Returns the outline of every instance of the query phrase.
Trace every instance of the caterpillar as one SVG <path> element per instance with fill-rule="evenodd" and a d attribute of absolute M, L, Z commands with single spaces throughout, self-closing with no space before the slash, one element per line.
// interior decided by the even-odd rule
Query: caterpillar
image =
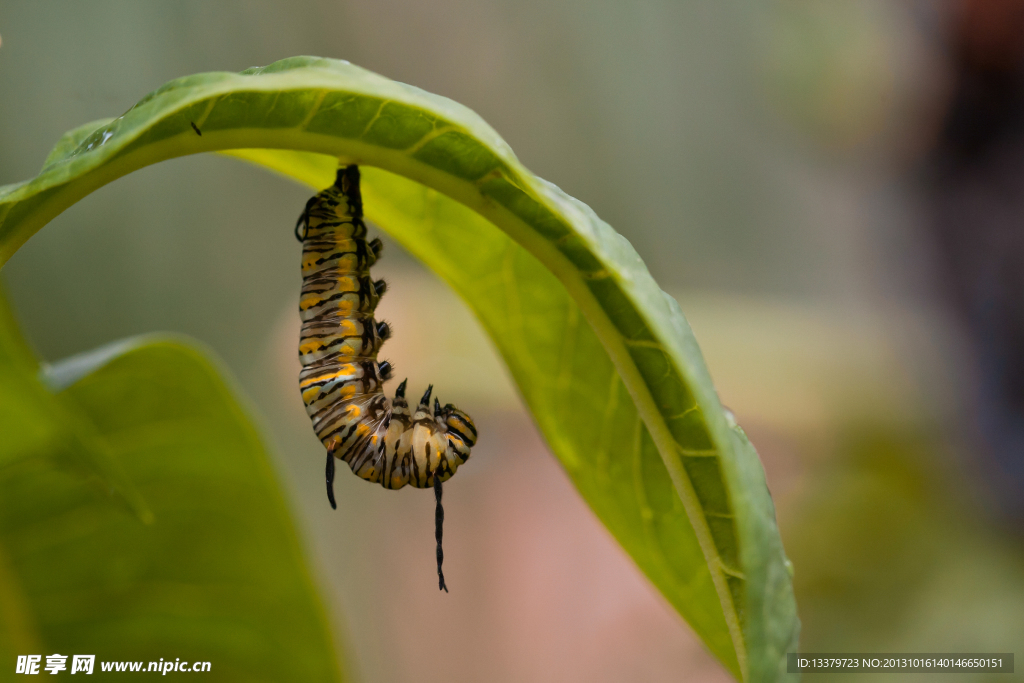
<path fill-rule="evenodd" d="M 375 321 L 374 312 L 387 287 L 383 280 L 371 281 L 370 268 L 380 258 L 383 246 L 379 239 L 366 240 L 358 166 L 340 166 L 334 184 L 309 199 L 295 226 L 295 235 L 302 244 L 302 286 L 299 309 L 302 323 L 299 346 L 301 395 L 315 432 L 327 451 L 326 470 L 327 496 L 332 508 L 337 509 L 333 488 L 335 458 L 346 462 L 357 476 L 392 490 L 408 485 L 435 489 L 435 532 L 439 590 L 448 591 L 442 571 L 442 529 L 443 525 L 442 486 L 468 458 L 477 438 L 477 430 L 470 416 L 449 404 L 442 407 L 436 396 L 431 406 L 432 384 L 412 411 L 405 396 L 407 379 L 399 385 L 392 400 L 383 393 L 383 383 L 393 377 L 391 362 L 376 360 L 382 345 L 391 335 L 389 323 Z"/>

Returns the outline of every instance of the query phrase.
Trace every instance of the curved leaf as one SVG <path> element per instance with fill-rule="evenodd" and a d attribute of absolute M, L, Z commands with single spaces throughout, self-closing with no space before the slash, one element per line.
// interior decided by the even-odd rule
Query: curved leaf
<path fill-rule="evenodd" d="M 158 661 L 163 658 L 210 662 L 218 681 L 337 681 L 341 678 L 328 625 L 313 586 L 284 500 L 259 437 L 214 367 L 197 350 L 172 339 L 151 338 L 122 342 L 47 369 L 47 384 L 60 391 L 55 397 L 77 411 L 92 432 L 151 505 L 153 522 L 145 525 L 114 503 L 104 492 L 49 457 L 4 458 L 13 443 L 0 440 L 0 658 L 9 666 L 17 655 L 59 653 L 96 654 L 95 672 L 101 672 L 101 661 Z M 19 385 L 0 383 L 0 397 L 23 393 Z M 52 451 L 52 443 L 38 442 L 35 456 Z M 0 325 L 0 334 L 12 332 L 10 326 Z M 64 447 L 81 458 L 74 444 Z M 3 434 L 18 433 L 8 425 Z"/>
<path fill-rule="evenodd" d="M 719 403 L 693 336 L 675 301 L 659 289 L 630 245 L 587 207 L 526 171 L 492 128 L 463 106 L 338 61 L 300 56 L 239 74 L 202 74 L 173 81 L 143 99 L 125 115 L 102 125 L 83 138 L 81 129 L 58 145 L 41 174 L 29 182 L 0 189 L 0 264 L 37 229 L 87 193 L 135 169 L 168 158 L 199 152 L 246 149 L 311 151 L 366 166 L 364 192 L 367 214 L 447 280 L 475 311 L 501 351 L 545 437 L 592 508 L 639 565 L 726 666 L 743 680 L 776 680 L 781 674 L 786 650 L 795 648 L 798 626 L 788 572 L 757 453 L 732 428 Z M 252 151 L 246 156 L 318 186 L 326 185 L 336 161 L 282 152 Z"/>

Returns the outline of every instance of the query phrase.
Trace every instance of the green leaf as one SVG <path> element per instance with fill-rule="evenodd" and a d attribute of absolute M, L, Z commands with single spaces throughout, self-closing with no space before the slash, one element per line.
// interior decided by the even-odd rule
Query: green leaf
<path fill-rule="evenodd" d="M 142 495 L 130 480 L 92 425 L 73 403 L 49 390 L 40 375 L 38 362 L 18 332 L 13 314 L 0 291 L 0 432 L 4 437 L 0 452 L 0 469 L 25 457 L 46 453 L 56 462 L 93 478 L 105 489 L 116 492 L 144 523 L 152 521 L 152 515 Z"/>
<path fill-rule="evenodd" d="M 720 405 L 695 340 L 676 302 L 660 290 L 629 243 L 585 206 L 527 171 L 497 134 L 468 108 L 333 59 L 297 57 L 239 74 L 202 74 L 173 81 L 83 138 L 81 129 L 60 142 L 39 176 L 26 183 L 0 188 L 0 264 L 48 220 L 94 189 L 142 166 L 185 154 L 230 150 L 320 188 L 328 184 L 337 160 L 363 165 L 366 214 L 452 285 L 474 311 L 499 348 L 543 434 L 588 503 L 641 568 L 729 670 L 746 681 L 775 681 L 783 675 L 786 650 L 794 650 L 799 626 L 788 571 L 762 469 L 754 450 L 734 429 Z"/>
<path fill-rule="evenodd" d="M 95 654 L 101 660 L 157 661 L 163 658 L 210 662 L 218 681 L 336 681 L 341 679 L 327 621 L 312 585 L 286 505 L 258 434 L 211 363 L 197 350 L 174 339 L 146 338 L 120 343 L 47 369 L 49 384 L 64 387 L 55 398 L 75 408 L 148 501 L 153 511 L 152 524 L 143 524 L 101 490 L 44 454 L 51 445 L 46 439 L 37 443 L 35 457 L 7 458 L 0 474 L 0 657 L 8 665 L 16 655 L 32 653 Z M 0 396 L 27 395 L 19 385 L 0 382 Z M 12 442 L 0 441 L 0 457 L 6 456 Z M 10 325 L 3 325 L 0 334 L 12 336 Z"/>

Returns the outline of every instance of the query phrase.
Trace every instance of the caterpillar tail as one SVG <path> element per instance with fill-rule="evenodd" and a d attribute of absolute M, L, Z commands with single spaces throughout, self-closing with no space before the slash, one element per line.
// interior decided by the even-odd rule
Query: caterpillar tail
<path fill-rule="evenodd" d="M 439 590 L 443 590 L 448 593 L 442 569 L 443 559 L 443 552 L 442 545 L 444 512 L 442 504 L 442 483 L 439 473 L 435 472 L 433 479 L 433 486 L 435 494 L 436 503 L 435 516 L 435 536 L 437 544 L 436 550 L 437 568 L 439 583 Z"/>
<path fill-rule="evenodd" d="M 332 509 L 337 509 L 333 486 L 335 470 L 335 460 L 333 451 L 329 450 L 327 453 L 326 470 L 326 486 L 328 499 Z"/>

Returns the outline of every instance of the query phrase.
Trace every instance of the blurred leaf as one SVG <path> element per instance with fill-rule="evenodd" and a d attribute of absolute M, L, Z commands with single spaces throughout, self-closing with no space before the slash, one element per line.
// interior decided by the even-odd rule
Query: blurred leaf
<path fill-rule="evenodd" d="M 340 681 L 330 630 L 311 581 L 286 505 L 258 434 L 213 366 L 200 352 L 176 340 L 151 338 L 121 343 L 50 368 L 50 383 L 67 385 L 56 398 L 76 408 L 150 503 L 156 519 L 144 525 L 104 493 L 52 459 L 40 456 L 52 445 L 46 439 L 36 444 L 35 457 L 20 457 L 0 469 L 0 647 L 5 667 L 19 654 L 96 654 L 98 660 L 156 661 L 162 658 L 209 661 L 218 681 Z M 5 424 L 0 459 L 8 453 L 19 430 Z M 0 396 L 29 395 L 20 385 L 2 382 Z M 0 335 L 14 336 L 10 324 L 0 327 Z"/>
<path fill-rule="evenodd" d="M 104 489 L 116 491 L 143 522 L 152 521 L 152 514 L 141 494 L 128 477 L 91 424 L 72 403 L 50 391 L 39 376 L 39 364 L 18 331 L 13 315 L 0 289 L 0 434 L 4 435 L 0 449 L 0 469 L 22 458 L 45 453 L 63 466 L 77 470 L 79 474 L 92 475 Z"/>
<path fill-rule="evenodd" d="M 659 289 L 630 245 L 587 207 L 524 169 L 498 135 L 472 112 L 458 104 L 337 61 L 302 56 L 238 74 L 212 73 L 178 79 L 153 92 L 127 113 L 84 136 L 81 128 L 59 142 L 42 173 L 29 182 L 0 189 L 0 264 L 36 230 L 87 193 L 135 169 L 168 158 L 199 152 L 247 149 L 247 157 L 319 187 L 329 184 L 337 160 L 268 149 L 312 151 L 366 166 L 364 194 L 367 214 L 445 279 L 465 298 L 497 344 L 545 437 L 592 508 L 649 577 L 734 675 L 759 682 L 781 677 L 787 651 L 795 647 L 798 627 L 789 576 L 760 462 L 752 448 L 734 432 L 719 403 L 694 338 L 675 301 Z"/>

